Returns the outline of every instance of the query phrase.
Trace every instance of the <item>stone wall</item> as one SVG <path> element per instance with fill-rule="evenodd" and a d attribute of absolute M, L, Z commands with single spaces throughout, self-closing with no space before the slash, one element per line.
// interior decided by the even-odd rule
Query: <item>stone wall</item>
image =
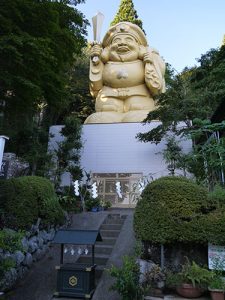
<path fill-rule="evenodd" d="M 5 291 L 11 289 L 14 285 L 18 279 L 22 279 L 27 272 L 28 272 L 31 267 L 33 263 L 39 261 L 49 250 L 50 243 L 53 239 L 55 235 L 55 230 L 53 227 L 48 230 L 39 230 L 37 226 L 32 226 L 31 230 L 27 232 L 23 239 L 22 238 L 23 251 L 18 250 L 13 253 L 0 249 L 0 261 L 10 257 L 15 263 L 15 267 L 6 272 L 4 278 L 0 282 L 0 290 Z"/>
<path fill-rule="evenodd" d="M 17 177 L 27 175 L 29 171 L 29 163 L 23 161 L 17 157 L 16 158 L 16 154 L 12 153 L 4 153 L 3 158 L 3 160 L 0 174 L 0 178 L 7 179 L 14 177 Z"/>
<path fill-rule="evenodd" d="M 40 219 L 38 219 L 37 223 L 31 227 L 31 229 L 25 233 L 25 235 L 22 240 L 23 251 L 18 250 L 12 253 L 8 251 L 3 251 L 0 247 L 0 262 L 7 258 L 11 258 L 15 262 L 15 266 L 5 273 L 4 278 L 0 282 L 0 291 L 6 291 L 11 289 L 19 279 L 22 279 L 32 267 L 33 263 L 37 262 L 44 257 L 44 256 L 49 250 L 50 245 L 55 235 L 56 231 L 60 228 L 67 228 L 71 223 L 71 219 L 68 213 L 65 212 L 65 223 L 62 227 L 56 226 L 57 227 L 51 226 L 47 229 L 39 229 Z M 7 230 L 12 230 L 11 228 Z"/>

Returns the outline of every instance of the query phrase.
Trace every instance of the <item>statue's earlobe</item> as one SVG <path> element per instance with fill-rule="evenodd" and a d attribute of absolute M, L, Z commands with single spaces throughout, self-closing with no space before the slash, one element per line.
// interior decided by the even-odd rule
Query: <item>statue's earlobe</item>
<path fill-rule="evenodd" d="M 143 60 L 144 55 L 147 51 L 146 47 L 142 45 L 140 45 L 139 48 L 139 53 L 138 58 L 141 60 Z"/>

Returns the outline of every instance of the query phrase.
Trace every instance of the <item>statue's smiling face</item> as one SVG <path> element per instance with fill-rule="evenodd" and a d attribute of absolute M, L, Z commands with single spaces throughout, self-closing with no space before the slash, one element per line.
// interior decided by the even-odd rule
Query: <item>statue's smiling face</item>
<path fill-rule="evenodd" d="M 139 45 L 134 37 L 130 35 L 126 34 L 119 34 L 113 38 L 110 49 L 111 55 L 110 55 L 112 60 L 121 61 L 129 61 L 136 60 L 138 57 L 139 49 Z"/>

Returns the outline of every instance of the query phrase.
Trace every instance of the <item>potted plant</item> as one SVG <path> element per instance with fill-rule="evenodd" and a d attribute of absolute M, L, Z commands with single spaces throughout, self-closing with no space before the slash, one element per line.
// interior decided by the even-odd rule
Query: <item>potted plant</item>
<path fill-rule="evenodd" d="M 87 211 L 97 212 L 98 211 L 99 203 L 100 205 L 100 200 L 97 198 L 93 199 L 95 198 L 89 198 L 85 200 L 85 207 Z"/>
<path fill-rule="evenodd" d="M 174 285 L 176 289 L 176 292 L 181 296 L 188 298 L 196 298 L 201 296 L 204 292 L 205 291 L 212 276 L 210 271 L 208 269 L 204 268 L 201 267 L 194 262 L 194 260 L 191 264 L 188 259 L 187 261 L 182 267 L 182 268 L 181 272 L 173 274 L 170 274 L 167 279 L 167 283 L 169 282 L 168 281 Z"/>
<path fill-rule="evenodd" d="M 210 257 L 211 262 L 211 266 L 213 270 L 211 272 L 211 280 L 210 280 L 208 285 L 208 289 L 210 292 L 210 293 L 212 300 L 224 300 L 225 286 L 225 279 L 223 275 L 223 273 L 225 269 L 225 260 L 223 257 L 223 256 L 218 255 L 214 255 Z"/>
<path fill-rule="evenodd" d="M 160 268 L 160 266 L 156 264 L 152 264 L 152 265 L 146 272 L 142 273 L 143 279 L 142 278 L 143 283 L 142 283 L 144 288 L 145 286 L 146 291 L 148 291 L 148 295 L 155 297 L 160 297 L 163 295 L 163 291 L 165 284 L 165 275 L 164 271 Z"/>
<path fill-rule="evenodd" d="M 111 206 L 111 202 L 107 200 L 100 198 L 99 207 L 99 211 L 103 211 L 108 209 L 107 208 Z"/>
<path fill-rule="evenodd" d="M 212 273 L 211 279 L 209 282 L 208 289 L 210 292 L 210 293 L 212 300 L 224 300 L 225 284 L 225 282 L 220 271 L 215 271 L 217 270 L 211 272 L 211 275 Z"/>
<path fill-rule="evenodd" d="M 104 209 L 105 210 L 106 210 L 112 206 L 112 203 L 108 200 L 104 200 L 102 207 L 103 205 Z"/>

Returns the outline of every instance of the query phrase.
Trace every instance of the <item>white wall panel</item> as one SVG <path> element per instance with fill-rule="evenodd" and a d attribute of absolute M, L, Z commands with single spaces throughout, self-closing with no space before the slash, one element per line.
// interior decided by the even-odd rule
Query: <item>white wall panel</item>
<path fill-rule="evenodd" d="M 142 143 L 135 138 L 138 132 L 145 132 L 156 126 L 159 122 L 156 121 L 146 125 L 139 123 L 100 124 L 89 124 L 83 125 L 82 134 L 83 144 L 83 148 L 81 152 L 81 165 L 87 172 L 98 173 L 142 173 L 146 175 L 150 173 L 154 174 L 154 177 L 159 177 L 168 173 L 166 166 L 160 153 L 166 145 L 164 141 L 157 145 L 149 143 Z M 49 149 L 57 147 L 57 141 L 62 140 L 62 136 L 59 133 L 62 127 L 63 126 L 51 126 L 50 133 L 54 134 L 54 138 L 51 138 L 49 144 Z M 191 149 L 191 143 L 187 141 L 180 143 L 185 151 L 186 152 Z"/>

